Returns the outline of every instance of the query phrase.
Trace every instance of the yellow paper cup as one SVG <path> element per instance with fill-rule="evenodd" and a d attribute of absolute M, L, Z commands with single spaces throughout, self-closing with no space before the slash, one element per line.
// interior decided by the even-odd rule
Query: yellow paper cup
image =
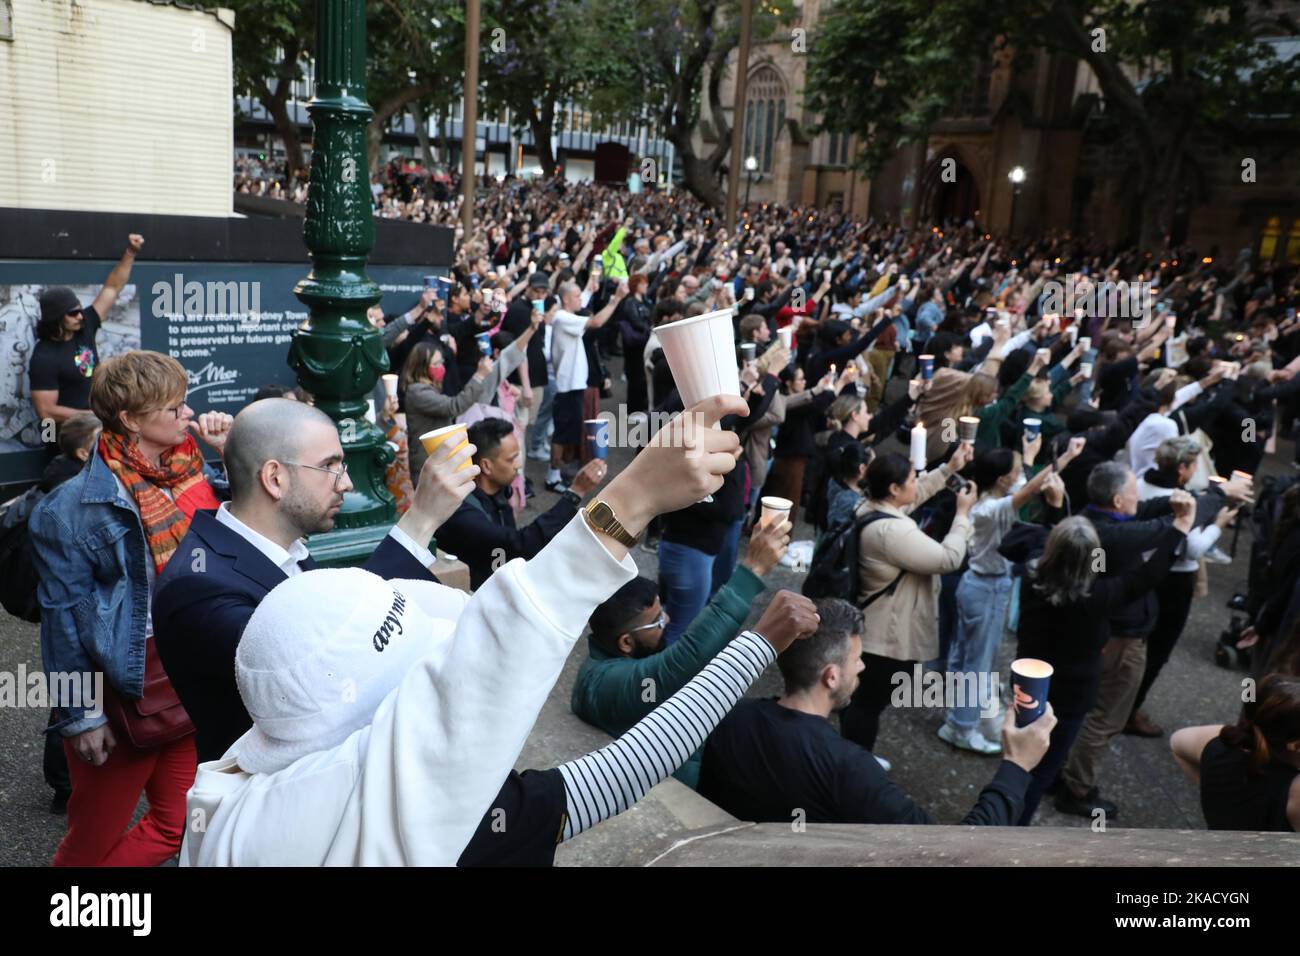
<path fill-rule="evenodd" d="M 453 456 L 469 444 L 467 434 L 467 424 L 455 424 L 426 432 L 418 437 L 427 454 L 432 455 L 434 451 L 450 439 L 456 444 L 452 452 Z M 467 459 L 457 470 L 463 470 L 471 466 L 473 460 Z"/>

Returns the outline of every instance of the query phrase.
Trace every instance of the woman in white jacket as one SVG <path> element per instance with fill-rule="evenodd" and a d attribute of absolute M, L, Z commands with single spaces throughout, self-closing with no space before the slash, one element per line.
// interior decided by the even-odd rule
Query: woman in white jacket
<path fill-rule="evenodd" d="M 1125 733 L 1151 737 L 1163 736 L 1164 730 L 1150 720 L 1140 708 L 1185 627 L 1194 593 L 1199 562 L 1217 543 L 1224 528 L 1234 520 L 1239 505 L 1232 505 L 1225 500 L 1214 521 L 1206 526 L 1194 528 L 1187 536 L 1183 550 L 1178 554 L 1164 581 L 1156 590 L 1158 605 L 1157 622 L 1148 638 L 1145 670 Z M 1139 501 L 1170 496 L 1174 490 L 1181 488 L 1194 476 L 1201 448 L 1195 440 L 1186 435 L 1162 440 L 1155 452 L 1155 465 L 1139 477 L 1138 486 Z"/>
<path fill-rule="evenodd" d="M 473 597 L 438 584 L 382 580 L 357 569 L 312 571 L 289 579 L 266 596 L 243 633 L 236 659 L 237 683 L 255 725 L 220 761 L 201 765 L 190 795 L 182 865 L 454 865 L 497 797 L 570 650 L 596 607 L 636 574 L 625 539 L 595 525 L 585 514 L 577 516 L 536 558 L 506 563 Z M 769 636 L 743 632 L 684 689 L 608 748 L 561 766 L 566 801 L 565 838 L 627 807 L 685 760 L 785 644 L 816 629 L 816 614 L 795 601 L 792 621 Z M 726 414 L 745 414 L 744 401 L 723 395 L 701 403 L 663 429 L 600 497 L 629 535 L 637 536 L 654 515 L 678 509 L 718 490 L 739 449 L 735 432 L 686 426 L 688 417 L 707 426 Z M 465 469 L 467 493 L 477 468 Z"/>

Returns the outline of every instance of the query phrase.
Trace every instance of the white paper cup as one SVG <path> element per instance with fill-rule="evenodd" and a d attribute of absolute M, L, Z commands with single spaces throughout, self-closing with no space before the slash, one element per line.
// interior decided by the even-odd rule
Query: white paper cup
<path fill-rule="evenodd" d="M 684 406 L 687 410 L 704 399 L 719 395 L 740 395 L 740 388 L 731 309 L 725 309 L 659 326 L 655 331 L 665 355 Z"/>
<path fill-rule="evenodd" d="M 788 351 L 792 350 L 794 327 L 791 325 L 778 330 L 778 336 L 783 347 Z"/>
<path fill-rule="evenodd" d="M 1080 372 L 1087 378 L 1091 378 L 1093 371 L 1093 363 L 1080 363 Z"/>
<path fill-rule="evenodd" d="M 390 397 L 396 398 L 398 389 L 398 374 L 388 373 L 381 376 L 385 388 L 386 394 Z"/>
<path fill-rule="evenodd" d="M 1079 344 L 1082 345 L 1083 349 L 1085 352 L 1091 349 L 1091 336 L 1080 336 L 1078 340 Z"/>
<path fill-rule="evenodd" d="M 759 522 L 759 527 L 765 527 L 774 522 L 779 522 L 788 519 L 793 504 L 791 500 L 773 496 L 767 496 L 760 499 L 761 511 Z"/>

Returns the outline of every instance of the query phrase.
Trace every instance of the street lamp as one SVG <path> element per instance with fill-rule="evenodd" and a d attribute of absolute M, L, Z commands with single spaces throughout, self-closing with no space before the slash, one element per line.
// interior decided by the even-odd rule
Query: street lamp
<path fill-rule="evenodd" d="M 1017 165 L 1010 170 L 1007 177 L 1013 185 L 1013 195 L 1009 229 L 1009 233 L 1014 235 L 1015 231 L 1018 201 L 1022 186 L 1028 175 L 1022 166 Z"/>
<path fill-rule="evenodd" d="M 367 396 L 389 364 L 381 337 L 366 319 L 367 309 L 381 299 L 381 288 L 366 275 L 366 260 L 374 244 L 374 221 L 367 169 L 366 127 L 374 114 L 366 99 L 366 13 L 364 0 L 323 0 L 318 6 L 315 90 L 307 109 L 313 124 L 313 158 L 303 234 L 312 263 L 311 273 L 297 283 L 293 292 L 309 309 L 309 319 L 293 333 L 287 359 L 300 384 L 315 397 L 315 404 L 337 424 L 353 490 L 346 494 L 332 531 L 312 536 L 311 552 L 319 565 L 336 566 L 360 563 L 388 532 L 396 516 L 395 502 L 385 483 L 385 470 L 395 456 L 383 432 L 365 418 Z"/>
<path fill-rule="evenodd" d="M 750 188 L 754 179 L 754 174 L 758 168 L 758 161 L 756 157 L 751 155 L 744 160 L 747 182 L 745 200 L 745 205 L 748 206 L 750 194 Z"/>

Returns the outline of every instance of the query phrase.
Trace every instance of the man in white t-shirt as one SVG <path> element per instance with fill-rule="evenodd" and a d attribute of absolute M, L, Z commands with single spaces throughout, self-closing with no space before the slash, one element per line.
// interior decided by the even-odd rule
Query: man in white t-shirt
<path fill-rule="evenodd" d="M 582 315 L 577 312 L 583 306 L 583 292 L 576 282 L 570 281 L 561 284 L 558 290 L 560 307 L 548 321 L 551 328 L 550 346 L 556 386 L 553 410 L 554 428 L 551 449 L 551 465 L 546 477 L 545 488 L 561 494 L 566 489 L 560 470 L 563 464 L 578 460 L 583 434 L 583 396 L 588 384 L 589 369 L 583 336 L 587 330 L 602 327 L 614 313 L 628 291 L 627 283 L 622 282 L 606 306 L 593 316 Z"/>
<path fill-rule="evenodd" d="M 1221 367 L 1200 381 L 1177 387 L 1176 383 L 1177 373 L 1171 369 L 1161 369 L 1152 373 L 1144 384 L 1154 389 L 1159 397 L 1160 407 L 1145 418 L 1132 433 L 1127 444 L 1130 468 L 1140 479 L 1155 463 L 1155 451 L 1163 441 L 1179 434 L 1178 424 L 1172 416 L 1184 405 L 1200 396 L 1202 392 L 1218 383 L 1223 377 L 1223 371 Z"/>

